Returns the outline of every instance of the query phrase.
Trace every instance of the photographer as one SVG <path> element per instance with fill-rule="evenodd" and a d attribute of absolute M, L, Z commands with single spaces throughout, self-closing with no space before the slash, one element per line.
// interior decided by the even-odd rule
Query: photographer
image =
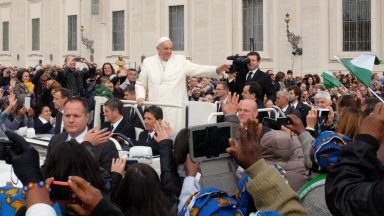
<path fill-rule="evenodd" d="M 257 95 L 257 98 L 262 101 L 264 101 L 264 96 L 266 95 L 268 99 L 268 100 L 275 101 L 276 96 L 273 87 L 271 78 L 264 72 L 260 70 L 259 66 L 261 62 L 261 58 L 258 52 L 251 52 L 247 54 L 247 59 L 248 57 L 249 61 L 247 65 L 248 71 L 247 73 L 239 73 L 237 74 L 237 78 L 236 80 L 238 84 L 238 92 L 241 93 L 246 82 L 257 82 L 260 86 L 260 95 Z"/>
<path fill-rule="evenodd" d="M 96 69 L 95 69 L 94 65 L 87 60 L 83 58 L 81 58 L 80 62 L 85 63 L 88 67 L 88 69 L 84 68 L 83 70 L 79 71 L 76 69 L 76 63 L 79 59 L 72 55 L 70 55 L 66 57 L 65 62 L 65 67 L 62 73 L 58 72 L 58 80 L 61 84 L 64 87 L 70 90 L 74 96 L 78 96 L 83 97 L 85 96 L 85 89 L 83 83 L 90 77 L 96 73 Z"/>

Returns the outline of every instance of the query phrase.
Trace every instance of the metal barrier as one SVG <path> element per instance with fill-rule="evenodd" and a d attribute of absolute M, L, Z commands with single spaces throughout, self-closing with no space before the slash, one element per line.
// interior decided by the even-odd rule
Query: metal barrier
<path fill-rule="evenodd" d="M 270 117 L 270 112 L 273 112 L 276 120 L 279 116 L 279 113 L 283 115 L 281 116 L 285 116 L 284 114 L 278 106 L 277 108 L 279 109 L 277 110 L 274 108 L 266 108 L 258 109 L 259 114 L 261 112 L 268 112 L 268 113 Z M 208 118 L 208 124 L 213 123 L 216 123 L 214 122 L 213 122 L 213 118 L 219 116 L 224 115 L 224 113 L 222 112 L 213 112 L 215 113 L 211 113 Z"/>
<path fill-rule="evenodd" d="M 107 98 L 98 96 L 95 96 L 95 102 L 94 123 L 94 127 L 100 128 L 101 124 L 101 120 L 100 116 L 101 110 L 102 105 L 108 100 Z M 143 105 L 146 106 L 155 105 L 160 107 L 164 107 L 177 108 L 181 109 L 182 111 L 183 116 L 185 116 L 186 111 L 185 110 L 186 105 L 169 104 L 165 103 L 151 102 L 145 101 Z M 124 105 L 124 107 L 133 107 L 143 125 L 145 126 L 144 121 L 138 109 L 137 108 L 137 101 L 127 100 L 120 100 Z M 179 120 L 182 121 L 182 125 L 185 125 L 185 118 Z"/>
<path fill-rule="evenodd" d="M 215 113 L 211 113 L 208 118 L 208 124 L 212 123 L 216 123 L 211 121 L 213 120 L 212 119 L 215 117 L 220 116 L 225 114 L 222 112 L 213 112 Z"/>
<path fill-rule="evenodd" d="M 278 112 L 282 115 L 279 117 L 285 117 L 285 113 L 277 106 L 275 105 L 272 107 L 277 110 L 278 110 Z"/>

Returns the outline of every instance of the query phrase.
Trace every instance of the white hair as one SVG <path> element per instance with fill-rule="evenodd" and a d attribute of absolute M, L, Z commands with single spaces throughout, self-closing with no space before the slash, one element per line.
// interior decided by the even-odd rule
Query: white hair
<path fill-rule="evenodd" d="M 317 100 L 315 99 L 320 99 L 322 98 L 329 102 L 333 102 L 331 101 L 331 97 L 329 93 L 325 91 L 319 91 L 315 94 L 314 99 Z"/>
<path fill-rule="evenodd" d="M 281 90 L 277 92 L 277 93 L 281 92 L 288 102 L 290 101 L 290 96 L 289 92 L 285 89 L 283 90 Z"/>
<path fill-rule="evenodd" d="M 157 47 L 159 47 L 161 43 L 165 42 L 166 41 L 170 41 L 172 40 L 168 37 L 162 37 L 157 41 L 156 46 Z"/>

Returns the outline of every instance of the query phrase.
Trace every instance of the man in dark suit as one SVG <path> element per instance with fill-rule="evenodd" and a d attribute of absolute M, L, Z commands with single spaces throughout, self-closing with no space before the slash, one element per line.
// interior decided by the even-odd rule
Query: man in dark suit
<path fill-rule="evenodd" d="M 301 115 L 299 111 L 295 109 L 290 106 L 289 107 L 289 102 L 290 96 L 287 90 L 281 90 L 283 91 L 278 91 L 276 95 L 276 106 L 277 106 L 286 114 L 284 115 L 293 114 L 301 118 Z"/>
<path fill-rule="evenodd" d="M 70 98 L 65 102 L 64 107 L 64 124 L 65 132 L 56 135 L 52 137 L 49 143 L 47 153 L 48 158 L 50 154 L 53 150 L 54 152 L 55 147 L 63 144 L 67 141 L 75 139 L 79 143 L 82 145 L 86 145 L 87 150 L 88 149 L 100 166 L 110 171 L 111 167 L 112 159 L 118 157 L 118 152 L 113 142 L 110 141 L 96 145 L 88 146 L 85 138 L 88 134 L 87 124 L 88 116 L 88 106 L 85 100 L 74 98 Z"/>
<path fill-rule="evenodd" d="M 216 96 L 215 101 L 218 101 L 217 106 L 217 112 L 222 112 L 222 108 L 221 107 L 222 103 L 226 103 L 227 102 L 227 98 L 229 91 L 228 86 L 226 81 L 220 81 L 217 85 L 215 91 L 216 92 L 215 94 Z M 224 117 L 223 115 L 221 116 L 217 116 L 217 121 L 218 123 L 224 121 Z"/>
<path fill-rule="evenodd" d="M 268 99 L 268 100 L 275 101 L 276 96 L 273 87 L 271 78 L 264 72 L 259 69 L 259 65 L 261 62 L 261 58 L 258 52 L 251 52 L 247 54 L 249 61 L 247 65 L 249 71 L 246 73 L 238 73 L 237 76 L 236 80 L 238 84 L 238 93 L 241 94 L 246 83 L 249 82 L 257 82 L 260 86 L 260 94 L 256 96 L 260 101 L 264 101 L 264 96 L 266 95 Z"/>
<path fill-rule="evenodd" d="M 53 97 L 53 101 L 54 105 L 57 110 L 56 117 L 56 122 L 54 130 L 55 134 L 58 134 L 63 132 L 64 131 L 63 118 L 63 111 L 65 102 L 72 96 L 71 92 L 67 89 L 63 88 L 60 88 L 60 89 L 56 91 Z"/>
<path fill-rule="evenodd" d="M 125 107 L 124 106 L 122 115 L 123 113 L 124 118 L 128 119 L 128 122 L 135 127 L 143 129 L 145 129 L 144 126 L 139 117 L 139 114 L 131 107 Z M 124 100 L 131 100 L 136 101 L 135 91 L 135 87 L 133 86 L 128 86 L 124 91 Z M 144 113 L 143 112 L 142 106 L 137 106 L 137 108 L 141 116 L 143 117 Z"/>
<path fill-rule="evenodd" d="M 102 128 L 107 128 L 113 133 L 120 133 L 128 137 L 133 140 L 135 140 L 136 136 L 135 135 L 135 130 L 133 126 L 124 118 L 122 114 L 123 112 L 123 103 L 119 100 L 115 98 L 108 99 L 105 104 L 103 109 L 104 113 L 105 121 Z"/>
<path fill-rule="evenodd" d="M 301 91 L 299 87 L 297 86 L 292 86 L 288 88 L 288 89 L 290 96 L 290 105 L 293 109 L 294 108 L 300 112 L 302 117 L 301 119 L 304 125 L 306 126 L 306 117 L 308 113 L 311 109 L 311 107 L 307 105 L 300 101 L 301 95 Z"/>
<path fill-rule="evenodd" d="M 137 145 L 142 146 L 148 146 L 152 148 L 153 154 L 154 155 L 158 155 L 159 153 L 159 144 L 155 141 L 154 136 L 155 134 L 154 127 L 157 121 L 161 121 L 163 118 L 163 113 L 161 108 L 153 105 L 148 107 L 144 110 L 144 119 L 146 130 L 142 131 L 139 135 Z"/>

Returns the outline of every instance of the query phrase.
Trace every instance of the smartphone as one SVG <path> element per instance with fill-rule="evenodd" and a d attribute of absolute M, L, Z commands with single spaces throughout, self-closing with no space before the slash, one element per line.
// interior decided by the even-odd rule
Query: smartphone
<path fill-rule="evenodd" d="M 328 109 L 323 109 L 319 108 L 321 109 L 317 109 L 318 117 L 328 117 L 330 110 Z"/>
<path fill-rule="evenodd" d="M 128 166 L 131 165 L 138 163 L 138 160 L 126 160 L 126 164 L 124 170 L 127 170 Z"/>
<path fill-rule="evenodd" d="M 266 127 L 276 130 L 280 130 L 281 128 L 281 126 L 287 125 L 291 125 L 292 123 L 290 119 L 286 117 L 282 117 L 275 119 L 277 120 L 267 117 L 266 116 L 263 120 L 262 124 Z"/>
<path fill-rule="evenodd" d="M 75 61 L 80 62 L 85 58 L 79 57 L 75 57 Z"/>
<path fill-rule="evenodd" d="M 68 182 L 57 181 L 53 181 L 50 186 L 51 191 L 50 192 L 50 199 L 55 202 L 65 204 L 70 204 L 77 203 L 77 200 L 75 195 L 72 191 L 68 184 Z"/>
<path fill-rule="evenodd" d="M 277 124 L 281 126 L 287 125 L 291 125 L 292 123 L 290 119 L 286 117 L 279 117 L 281 118 L 277 118 Z"/>
<path fill-rule="evenodd" d="M 25 97 L 24 101 L 24 105 L 28 110 L 31 106 L 31 97 L 27 96 L 28 97 Z"/>

